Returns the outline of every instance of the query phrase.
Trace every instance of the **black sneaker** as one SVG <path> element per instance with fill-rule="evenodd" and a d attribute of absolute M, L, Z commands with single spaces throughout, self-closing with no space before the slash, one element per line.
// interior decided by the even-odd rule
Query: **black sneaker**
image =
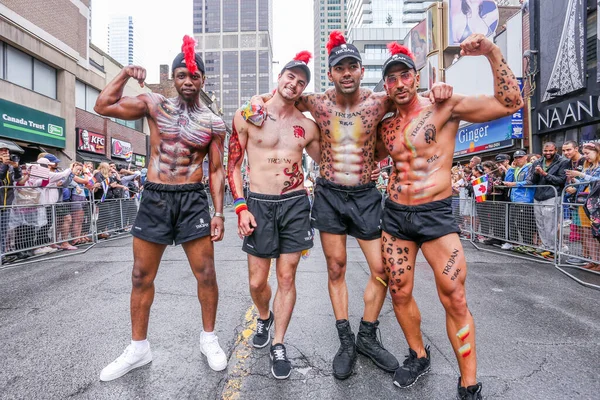
<path fill-rule="evenodd" d="M 475 385 L 468 386 L 467 388 L 461 386 L 461 376 L 458 379 L 458 386 L 457 400 L 482 400 L 482 395 L 481 393 L 482 389 L 482 385 L 480 381 Z"/>
<path fill-rule="evenodd" d="M 385 349 L 381 343 L 377 338 L 377 335 L 379 320 L 372 323 L 361 320 L 359 331 L 356 338 L 356 348 L 358 353 L 362 354 L 371 359 L 376 366 L 388 372 L 394 372 L 399 368 L 399 364 L 395 356 Z"/>
<path fill-rule="evenodd" d="M 352 373 L 353 367 L 356 361 L 357 356 L 355 338 L 348 321 L 344 319 L 336 321 L 336 325 L 340 342 L 340 346 L 333 360 L 333 374 L 335 378 L 342 380 L 348 378 Z"/>
<path fill-rule="evenodd" d="M 395 373 L 394 378 L 394 384 L 399 387 L 403 388 L 407 388 L 413 385 L 418 379 L 420 377 L 430 371 L 430 350 L 428 345 L 425 347 L 426 357 L 418 358 L 416 352 L 409 348 L 409 353 L 402 365 Z"/>
<path fill-rule="evenodd" d="M 280 343 L 270 346 L 270 356 L 272 363 L 271 371 L 273 375 L 276 379 L 286 379 L 290 376 L 291 372 L 291 364 L 287 357 L 286 352 L 285 346 Z"/>
<path fill-rule="evenodd" d="M 253 338 L 253 346 L 256 348 L 264 348 L 270 342 L 271 334 L 271 330 L 274 320 L 274 315 L 270 310 L 269 314 L 269 318 L 264 320 L 257 317 L 257 323 L 256 332 Z"/>

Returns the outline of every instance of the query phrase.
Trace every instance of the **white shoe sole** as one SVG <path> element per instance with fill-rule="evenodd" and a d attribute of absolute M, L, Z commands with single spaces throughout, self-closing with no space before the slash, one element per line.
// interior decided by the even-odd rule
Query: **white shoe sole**
<path fill-rule="evenodd" d="M 205 352 L 204 352 L 201 347 L 201 353 L 206 356 L 207 360 L 208 363 L 210 368 L 215 371 L 222 371 L 226 368 L 228 364 L 227 359 L 221 364 L 216 364 L 211 362 Z"/>
<path fill-rule="evenodd" d="M 100 377 L 100 381 L 105 381 L 105 382 L 114 380 L 121 377 L 129 372 L 134 369 L 144 366 L 152 361 L 152 355 L 150 351 L 149 351 L 146 356 L 137 362 L 129 366 L 128 368 L 112 374 L 103 375 L 103 371 L 101 372 Z"/>
<path fill-rule="evenodd" d="M 274 371 L 273 367 L 272 365 L 271 370 L 272 374 L 275 379 L 283 380 L 289 378 L 289 377 L 291 374 L 293 368 L 290 368 L 290 372 L 285 376 L 277 376 Z M 271 362 L 273 362 L 273 358 L 271 353 L 270 356 Z"/>

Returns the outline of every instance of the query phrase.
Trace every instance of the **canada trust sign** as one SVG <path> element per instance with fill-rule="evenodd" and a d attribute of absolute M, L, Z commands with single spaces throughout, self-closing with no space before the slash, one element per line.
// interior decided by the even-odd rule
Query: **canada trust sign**
<path fill-rule="evenodd" d="M 572 100 L 567 103 L 561 103 L 546 107 L 540 107 L 537 111 L 537 132 L 541 133 L 548 130 L 555 130 L 561 128 L 565 128 L 600 119 L 600 97 L 596 95 L 590 95 L 578 100 Z"/>

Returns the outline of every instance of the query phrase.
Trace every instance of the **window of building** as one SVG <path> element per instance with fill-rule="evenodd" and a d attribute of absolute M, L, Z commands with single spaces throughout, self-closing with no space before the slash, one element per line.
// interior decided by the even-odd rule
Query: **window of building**
<path fill-rule="evenodd" d="M 32 57 L 10 46 L 6 46 L 6 62 L 7 66 L 5 79 L 15 84 L 31 90 L 33 89 L 33 72 Z"/>
<path fill-rule="evenodd" d="M 223 48 L 237 48 L 238 46 L 238 36 L 237 34 L 233 35 L 229 34 L 231 35 L 224 35 L 223 38 Z"/>
<path fill-rule="evenodd" d="M 387 49 L 386 45 L 370 45 L 366 44 L 364 48 L 364 52 L 367 54 L 387 54 Z"/>
<path fill-rule="evenodd" d="M 241 9 L 241 31 L 256 31 L 256 7 L 246 7 Z"/>
<path fill-rule="evenodd" d="M 44 63 L 34 59 L 33 87 L 35 91 L 48 97 L 55 99 L 57 94 L 56 79 L 56 70 Z"/>
<path fill-rule="evenodd" d="M 0 42 L 0 78 L 51 98 L 56 99 L 57 93 L 57 84 L 56 69 L 9 45 L 4 43 Z"/>
<path fill-rule="evenodd" d="M 586 68 L 590 69 L 596 67 L 597 59 L 597 12 L 594 12 L 588 15 L 587 20 L 586 48 L 586 59 L 587 63 Z M 593 10 L 596 10 L 595 6 Z"/>
<path fill-rule="evenodd" d="M 269 0 L 259 0 L 259 16 L 266 15 L 268 15 L 268 10 Z M 259 30 L 262 31 L 266 31 L 269 29 L 268 24 L 269 21 L 268 18 L 260 18 L 259 21 Z"/>
<path fill-rule="evenodd" d="M 257 79 L 256 60 L 257 56 L 256 51 L 241 51 L 241 60 L 240 67 L 241 71 L 240 78 L 241 102 L 244 102 L 256 94 Z"/>
<path fill-rule="evenodd" d="M 220 11 L 220 0 L 205 0 L 205 28 L 207 33 L 215 33 L 220 32 L 220 22 L 221 18 Z"/>
<path fill-rule="evenodd" d="M 223 32 L 238 32 L 238 0 L 223 0 L 223 10 L 227 10 L 223 14 Z"/>
<path fill-rule="evenodd" d="M 4 51 L 4 43 L 0 42 L 0 78 L 3 78 L 4 76 L 4 58 L 5 60 Z"/>

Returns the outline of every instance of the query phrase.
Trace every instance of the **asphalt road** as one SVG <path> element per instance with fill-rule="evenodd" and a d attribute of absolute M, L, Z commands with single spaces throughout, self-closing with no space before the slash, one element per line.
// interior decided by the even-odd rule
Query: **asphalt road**
<path fill-rule="evenodd" d="M 277 381 L 270 374 L 268 349 L 254 349 L 247 344 L 255 323 L 256 312 L 249 297 L 245 254 L 241 250 L 241 241 L 235 234 L 235 214 L 227 210 L 226 239 L 215 247 L 220 297 L 216 331 L 230 362 L 224 372 L 212 372 L 199 349 L 201 321 L 194 280 L 181 247 L 169 247 L 164 256 L 156 282 L 156 295 L 151 314 L 149 334 L 154 362 L 112 382 L 99 382 L 99 371 L 121 353 L 130 340 L 129 300 L 132 260 L 131 237 L 102 243 L 81 254 L 0 269 L 0 399 L 440 399 L 455 399 L 458 368 L 446 334 L 444 314 L 434 288 L 433 275 L 422 255 L 417 259 L 415 296 L 422 312 L 422 329 L 426 344 L 432 345 L 432 372 L 404 391 L 392 385 L 392 375 L 380 370 L 360 355 L 353 376 L 342 382 L 332 377 L 331 361 L 339 345 L 327 289 L 326 265 L 318 240 L 309 258 L 301 262 L 297 276 L 298 301 L 285 341 L 294 370 L 289 380 Z M 468 303 L 477 324 L 478 373 L 487 399 L 600 399 L 600 311 L 600 292 L 579 285 L 549 265 L 476 250 L 466 242 L 465 249 L 469 266 L 467 283 Z M 347 280 L 350 294 L 350 320 L 356 333 L 363 309 L 362 293 L 368 277 L 368 267 L 356 242 L 350 238 Z M 388 298 L 380 315 L 382 342 L 402 362 L 408 349 Z M 276 286 L 274 273 L 269 281 Z"/>

